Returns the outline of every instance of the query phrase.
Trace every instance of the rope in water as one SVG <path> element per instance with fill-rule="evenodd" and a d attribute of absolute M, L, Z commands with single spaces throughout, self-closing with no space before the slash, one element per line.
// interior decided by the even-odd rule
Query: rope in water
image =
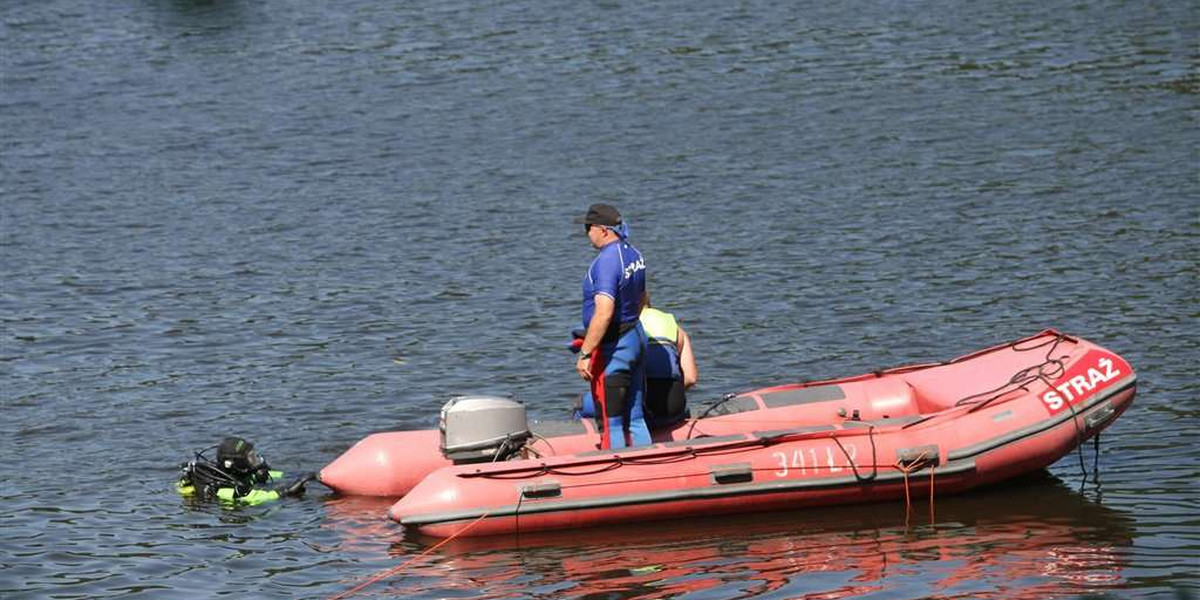
<path fill-rule="evenodd" d="M 341 600 L 355 594 L 372 585 L 395 575 L 401 572 L 413 563 L 431 553 L 464 533 L 489 516 L 490 510 L 480 516 L 463 528 L 415 556 L 397 566 L 388 568 L 377 573 L 358 585 L 328 598 L 328 600 Z"/>
<path fill-rule="evenodd" d="M 930 522 L 932 523 L 934 519 L 934 480 L 937 461 L 932 459 L 927 459 L 927 452 L 924 452 L 915 459 L 905 464 L 904 461 L 899 460 L 892 466 L 902 473 L 903 477 L 906 505 L 906 512 L 905 525 L 908 526 L 912 505 L 909 482 L 909 475 L 929 465 L 930 469 Z"/>

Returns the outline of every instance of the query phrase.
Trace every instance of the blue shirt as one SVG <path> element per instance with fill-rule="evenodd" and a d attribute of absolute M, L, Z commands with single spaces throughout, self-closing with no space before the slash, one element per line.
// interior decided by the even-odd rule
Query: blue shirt
<path fill-rule="evenodd" d="M 608 296 L 616 302 L 612 325 L 636 322 L 639 318 L 640 304 L 645 288 L 645 277 L 646 269 L 644 259 L 637 249 L 626 241 L 618 240 L 601 248 L 583 280 L 583 295 L 582 316 L 585 329 L 589 326 L 595 311 L 595 295 L 600 294 Z"/>

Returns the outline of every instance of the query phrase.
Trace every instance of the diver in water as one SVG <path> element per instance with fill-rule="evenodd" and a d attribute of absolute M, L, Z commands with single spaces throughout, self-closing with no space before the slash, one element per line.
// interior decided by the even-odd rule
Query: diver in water
<path fill-rule="evenodd" d="M 206 500 L 217 499 L 227 502 L 255 505 L 285 497 L 303 495 L 306 482 L 316 479 L 315 473 L 306 473 L 293 480 L 284 482 L 284 472 L 271 470 L 270 466 L 249 441 L 239 437 L 226 437 L 219 445 L 196 452 L 194 460 L 181 464 L 182 473 L 176 487 L 180 494 L 187 497 L 196 497 Z M 206 456 L 206 452 L 216 449 L 216 461 Z"/>

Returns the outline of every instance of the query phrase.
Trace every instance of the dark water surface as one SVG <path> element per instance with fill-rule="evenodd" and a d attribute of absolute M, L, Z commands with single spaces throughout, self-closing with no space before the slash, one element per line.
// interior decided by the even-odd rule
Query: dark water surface
<path fill-rule="evenodd" d="M 407 560 L 414 561 L 354 597 L 471 598 L 1048 598 L 1099 593 L 1152 599 L 1200 593 L 1199 385 L 1200 258 L 1200 12 L 1194 2 L 542 2 L 224 1 L 118 0 L 96 3 L 38 0 L 0 5 L 0 490 L 0 596 L 7 598 L 329 598 Z M 316 470 L 369 432 L 434 425 L 437 408 L 452 394 L 486 392 L 521 398 L 536 418 L 557 417 L 580 387 L 563 344 L 578 315 L 579 280 L 592 252 L 571 219 L 593 200 L 618 203 L 647 257 L 656 303 L 676 312 L 694 338 L 702 371 L 697 403 L 745 388 L 951 357 L 1052 327 L 1097 341 L 1126 357 L 1141 373 L 1138 400 L 1102 438 L 1099 486 L 1082 480 L 1078 457 L 1067 457 L 1041 477 L 957 498 L 939 498 L 933 519 L 919 503 L 907 524 L 902 505 L 885 505 L 635 527 L 510 541 L 452 544 L 415 559 L 431 542 L 407 538 L 381 516 L 388 502 L 327 496 L 318 485 L 305 499 L 237 510 L 185 504 L 170 487 L 179 461 L 228 432 L 250 437 L 281 467 Z"/>

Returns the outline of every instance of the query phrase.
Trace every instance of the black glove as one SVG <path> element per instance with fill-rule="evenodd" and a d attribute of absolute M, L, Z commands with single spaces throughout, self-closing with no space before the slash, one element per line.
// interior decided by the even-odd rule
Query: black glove
<path fill-rule="evenodd" d="M 292 481 L 279 484 L 272 489 L 283 497 L 294 496 L 298 496 L 303 494 L 305 490 L 305 484 L 310 481 L 315 480 L 317 476 L 316 473 L 309 472 L 304 474 L 298 478 Z"/>

